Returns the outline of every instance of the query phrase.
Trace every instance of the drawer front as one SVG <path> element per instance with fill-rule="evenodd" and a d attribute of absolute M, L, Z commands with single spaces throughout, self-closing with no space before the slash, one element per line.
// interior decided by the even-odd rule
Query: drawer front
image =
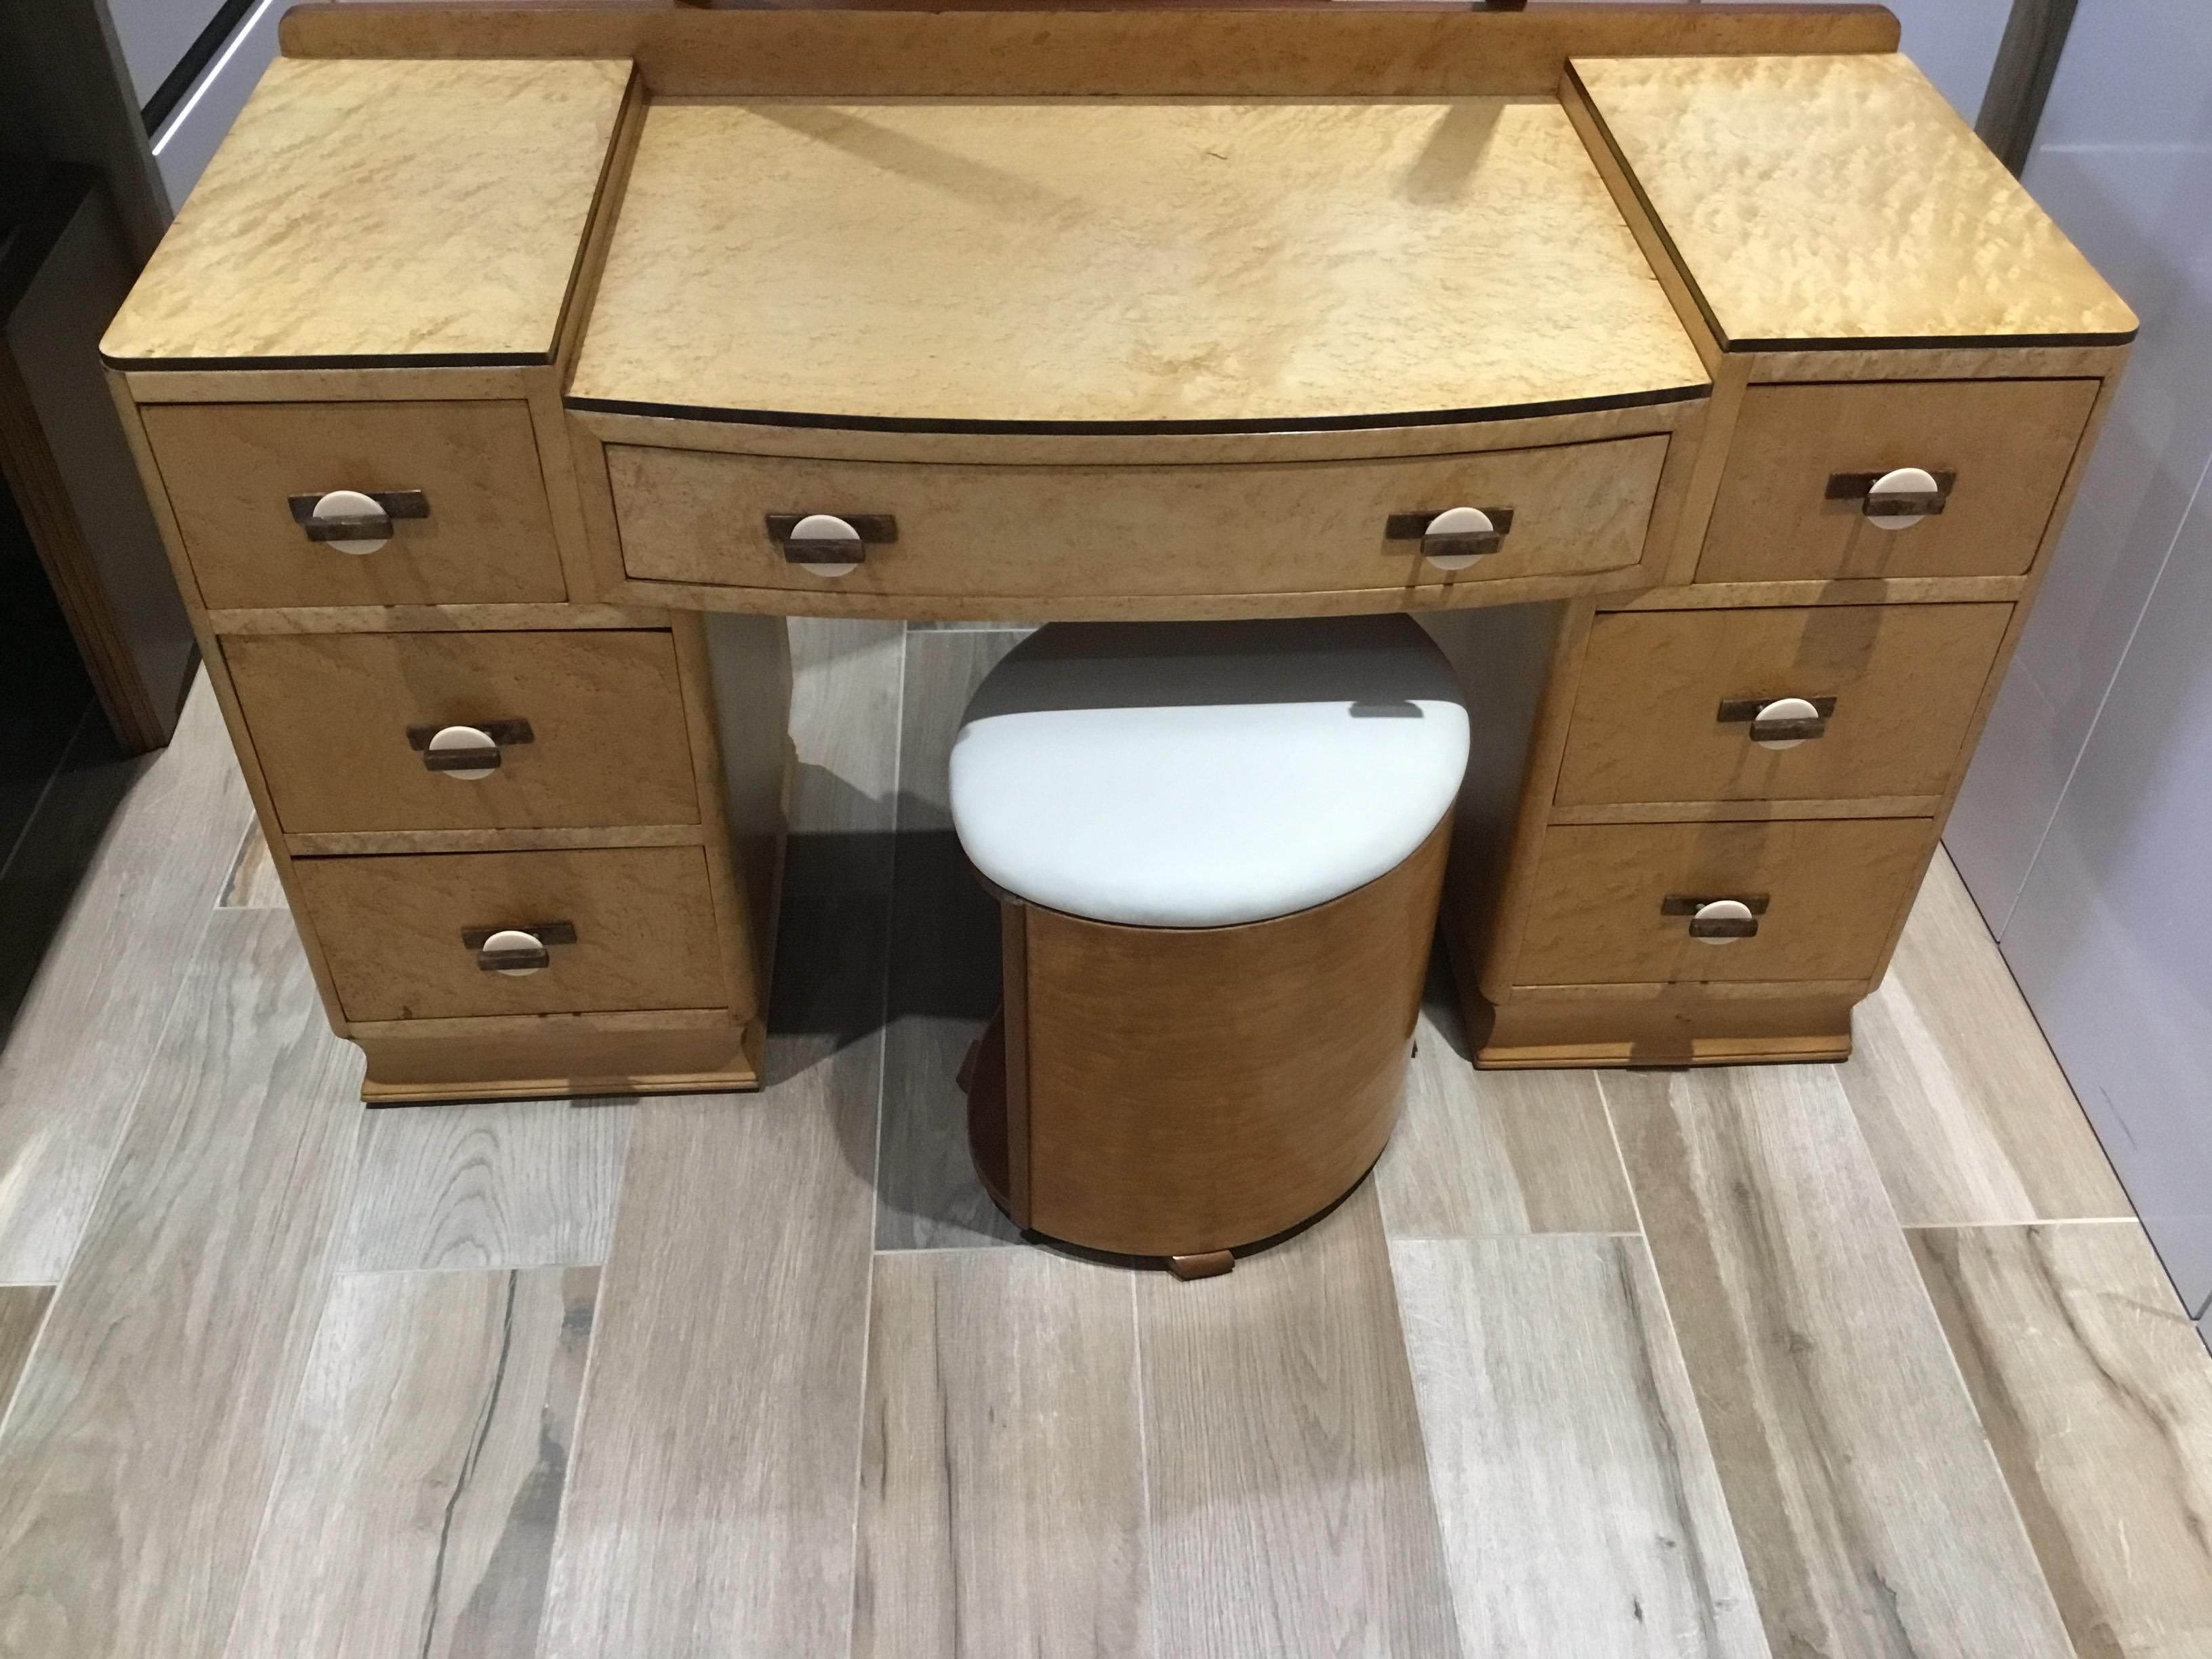
<path fill-rule="evenodd" d="M 306 859 L 295 863 L 295 874 L 347 1018 L 358 1021 L 713 1007 L 727 1002 L 703 848 L 665 848 Z M 573 942 L 548 944 L 546 967 L 521 977 L 485 969 L 468 930 L 533 929 L 562 923 L 574 929 Z"/>
<path fill-rule="evenodd" d="M 1877 969 L 1893 922 L 1913 893 L 1934 841 L 1932 819 L 1889 819 L 1665 824 L 1555 826 L 1546 832 L 1515 981 L 1525 985 L 1739 981 L 1849 981 L 1867 978 Z M 1669 897 L 1765 899 L 1754 935 L 1711 942 L 1691 935 L 1692 916 L 1666 914 Z"/>
<path fill-rule="evenodd" d="M 697 823 L 697 804 L 672 637 L 663 631 L 229 635 L 222 645 L 283 830 L 292 832 L 609 826 Z M 455 766 L 471 753 L 460 734 L 441 738 L 434 751 L 420 745 L 447 727 L 473 728 L 495 739 L 495 767 Z"/>
<path fill-rule="evenodd" d="M 1595 621 L 1554 800 L 1560 805 L 1937 795 L 1947 787 L 2012 613 L 2008 604 L 1845 606 L 1605 614 Z M 1793 741 L 1774 725 L 1756 729 L 1746 709 L 1788 697 L 1832 707 L 1804 738 Z"/>
<path fill-rule="evenodd" d="M 1745 397 L 1697 578 L 1704 581 L 2019 574 L 2031 565 L 2099 388 L 2094 380 L 1759 386 Z M 1953 478 L 1942 512 L 1886 529 L 1870 520 L 1850 478 L 1911 468 Z"/>
<path fill-rule="evenodd" d="M 522 402 L 149 405 L 140 411 L 204 603 L 211 608 L 454 603 L 559 602 L 566 598 L 528 408 Z M 392 519 L 390 538 L 372 552 L 353 553 L 313 538 L 295 517 L 292 499 L 339 492 L 419 492 L 426 514 Z"/>
<path fill-rule="evenodd" d="M 632 578 L 762 588 L 894 594 L 1065 597 L 1328 592 L 1608 571 L 1638 562 L 1668 439 L 1658 435 L 1528 450 L 1340 463 L 1102 467 L 920 465 L 726 455 L 613 445 L 606 452 L 627 572 Z M 845 575 L 821 576 L 788 561 L 768 526 L 769 514 L 890 515 L 896 538 L 866 547 L 864 561 Z M 1499 545 L 1455 575 L 1426 560 L 1419 540 L 1386 535 L 1392 515 L 1434 514 L 1457 506 L 1510 509 L 1514 517 Z"/>

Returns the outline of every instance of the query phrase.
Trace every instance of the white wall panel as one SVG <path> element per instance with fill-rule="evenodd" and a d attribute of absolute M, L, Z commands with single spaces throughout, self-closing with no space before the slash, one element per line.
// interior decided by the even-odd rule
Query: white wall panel
<path fill-rule="evenodd" d="M 2191 147 L 2089 146 L 2064 149 L 2039 143 L 2024 175 L 2028 187 L 2139 313 L 2143 331 L 2003 692 L 1946 836 L 1955 862 L 1992 927 L 2002 934 L 2033 860 L 2212 453 L 2212 150 Z M 2063 65 L 2053 97 L 2082 94 Z"/>
<path fill-rule="evenodd" d="M 222 0 L 108 0 L 108 9 L 126 69 L 139 105 L 145 106 L 215 16 Z"/>
<path fill-rule="evenodd" d="M 278 52 L 277 27 L 282 14 L 296 0 L 260 0 L 155 136 L 153 147 L 155 161 L 173 203 L 180 208 L 264 72 Z"/>
<path fill-rule="evenodd" d="M 1901 22 L 1901 47 L 1971 125 L 1976 119 L 2011 10 L 2012 0 L 1886 0 Z"/>
<path fill-rule="evenodd" d="M 2186 1298 L 2196 1307 L 2212 1296 L 2212 495 L 2198 495 L 2014 910 L 2002 947 Z"/>
<path fill-rule="evenodd" d="M 2153 146 L 2212 142 L 2212 130 L 2206 127 L 2206 64 L 2212 62 L 2212 6 L 2204 0 L 2080 0 L 2052 95 L 2039 130 L 2038 144 L 2063 149 L 2087 144 Z"/>
<path fill-rule="evenodd" d="M 2025 176 L 2027 185 L 2136 307 L 2144 323 L 2132 363 L 1946 841 L 2185 1299 L 2198 1312 L 2212 1299 L 2212 9 L 2203 0 L 2082 0 Z"/>

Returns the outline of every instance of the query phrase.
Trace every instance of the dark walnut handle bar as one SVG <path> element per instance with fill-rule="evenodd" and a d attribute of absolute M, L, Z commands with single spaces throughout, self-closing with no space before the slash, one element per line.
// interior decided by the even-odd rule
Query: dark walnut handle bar
<path fill-rule="evenodd" d="M 853 527 L 860 538 L 858 543 L 831 538 L 795 538 L 793 533 L 799 523 L 813 514 L 770 513 L 764 515 L 769 535 L 781 547 L 787 562 L 796 563 L 842 563 L 863 561 L 866 546 L 894 544 L 898 540 L 897 525 L 894 514 L 842 514 L 819 515 L 836 517 Z"/>
<path fill-rule="evenodd" d="M 426 769 L 437 772 L 496 769 L 502 763 L 502 751 L 506 748 L 533 743 L 534 732 L 526 719 L 505 719 L 479 721 L 458 721 L 441 724 L 412 725 L 405 729 L 410 747 L 420 754 Z M 438 733 L 457 725 L 483 732 L 489 740 L 489 747 L 431 750 L 428 744 Z"/>
<path fill-rule="evenodd" d="M 314 512 L 315 504 L 323 498 L 320 494 L 294 494 L 287 499 L 293 520 L 301 526 L 307 540 L 317 543 L 386 538 L 392 534 L 394 520 L 425 520 L 430 514 L 425 494 L 419 490 L 359 491 L 376 502 L 382 510 L 380 515 L 338 518 L 317 518 Z"/>
<path fill-rule="evenodd" d="M 1733 698 L 1721 701 L 1716 719 L 1721 724 L 1748 723 L 1748 737 L 1753 742 L 1814 739 L 1824 736 L 1838 702 L 1834 696 L 1799 699 L 1812 705 L 1817 712 L 1814 718 L 1790 720 L 1760 720 L 1761 710 L 1795 694 L 1779 694 L 1771 697 Z"/>
<path fill-rule="evenodd" d="M 1759 919 L 1768 908 L 1769 895 L 1757 894 L 1704 895 L 1668 894 L 1662 900 L 1661 913 L 1663 916 L 1689 918 L 1688 936 L 1701 939 L 1729 939 L 1755 937 L 1759 927 Z M 1697 914 L 1705 907 L 1725 900 L 1740 904 L 1753 914 L 1747 917 L 1705 917 Z"/>
<path fill-rule="evenodd" d="M 556 920 L 514 928 L 474 927 L 463 930 L 461 939 L 465 947 L 476 952 L 478 969 L 487 972 L 542 969 L 550 963 L 550 945 L 576 944 L 578 937 L 574 923 Z M 504 933 L 520 933 L 537 941 L 532 947 L 495 950 L 489 949 L 489 940 Z"/>
<path fill-rule="evenodd" d="M 1941 515 L 1945 510 L 1957 475 L 1949 471 L 1929 471 L 1936 484 L 1934 491 L 1912 493 L 1892 492 L 1877 496 L 1872 493 L 1874 485 L 1886 472 L 1855 472 L 1832 474 L 1827 483 L 1824 498 L 1832 501 L 1859 500 L 1865 516 L 1924 517 Z"/>
<path fill-rule="evenodd" d="M 1486 507 L 1480 509 L 1492 523 L 1490 532 L 1430 534 L 1427 526 L 1446 509 L 1389 514 L 1386 520 L 1385 538 L 1389 540 L 1419 540 L 1424 557 L 1482 556 L 1498 552 L 1514 522 L 1514 511 L 1509 507 Z"/>

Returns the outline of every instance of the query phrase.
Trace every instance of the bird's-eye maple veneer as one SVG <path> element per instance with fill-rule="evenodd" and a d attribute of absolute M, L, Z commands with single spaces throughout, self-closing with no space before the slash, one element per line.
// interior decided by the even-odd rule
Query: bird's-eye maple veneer
<path fill-rule="evenodd" d="M 103 343 L 149 492 L 333 1024 L 365 1048 L 372 1100 L 744 1085 L 757 1079 L 788 768 L 787 614 L 994 619 L 1422 611 L 1468 690 L 1475 749 L 1453 845 L 1446 924 L 1483 1065 L 1682 1062 L 1844 1055 L 1852 1005 L 1878 982 L 2005 665 L 2136 325 L 2131 314 L 1905 58 L 1879 7 L 1284 8 L 1236 11 L 522 11 L 352 4 L 293 11 L 276 62 Z"/>

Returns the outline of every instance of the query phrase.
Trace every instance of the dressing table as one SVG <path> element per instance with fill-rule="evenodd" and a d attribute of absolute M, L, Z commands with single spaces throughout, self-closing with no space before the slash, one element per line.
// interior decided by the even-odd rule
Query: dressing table
<path fill-rule="evenodd" d="M 1879 982 L 2023 622 L 2135 331 L 2135 319 L 1910 64 L 1881 8 L 1573 5 L 1508 12 L 1368 5 L 1220 11 L 553 11 L 311 5 L 102 343 L 113 386 L 268 841 L 335 1028 L 363 1047 L 371 1101 L 750 1086 L 758 1079 L 790 757 L 787 615 L 1006 621 L 1419 612 L 1455 665 L 1474 726 L 1444 915 L 1480 1065 L 1540 1066 L 1833 1058 L 1849 1054 L 1850 1007 Z"/>

